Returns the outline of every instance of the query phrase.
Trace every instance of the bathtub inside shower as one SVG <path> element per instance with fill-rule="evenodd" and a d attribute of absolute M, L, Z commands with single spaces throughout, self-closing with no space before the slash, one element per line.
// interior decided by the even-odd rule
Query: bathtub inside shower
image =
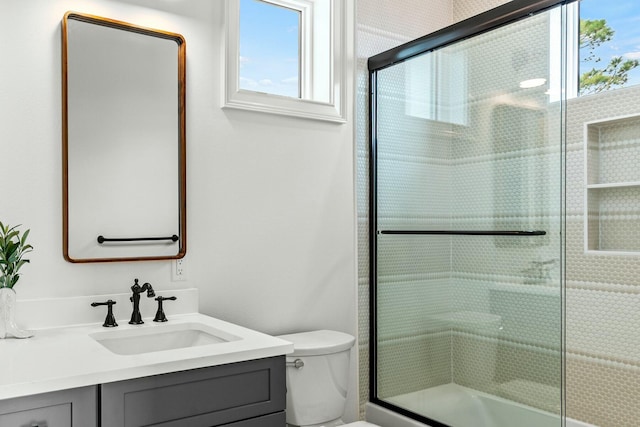
<path fill-rule="evenodd" d="M 415 413 L 429 414 L 429 418 L 433 419 L 452 427 L 466 426 L 483 427 L 565 427 L 598 427 L 568 418 L 563 425 L 560 415 L 538 409 L 509 400 L 451 383 L 431 388 L 388 398 L 387 402 L 410 410 Z M 404 416 L 397 412 L 369 402 L 366 407 L 366 417 L 368 421 L 384 427 L 424 427 L 429 425 Z"/>

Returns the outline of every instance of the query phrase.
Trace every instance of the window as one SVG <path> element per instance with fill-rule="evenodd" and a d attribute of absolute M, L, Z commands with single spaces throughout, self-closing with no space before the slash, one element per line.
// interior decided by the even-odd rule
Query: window
<path fill-rule="evenodd" d="M 226 42 L 224 107 L 244 109 L 337 122 L 345 122 L 346 81 L 345 60 L 347 52 L 352 50 L 350 33 L 346 31 L 346 13 L 349 2 L 334 0 L 226 0 Z"/>
<path fill-rule="evenodd" d="M 303 10 L 286 7 L 260 0 L 240 0 L 239 89 L 266 93 L 297 98 L 301 98 L 300 82 L 301 60 L 300 56 L 301 46 L 301 19 Z"/>

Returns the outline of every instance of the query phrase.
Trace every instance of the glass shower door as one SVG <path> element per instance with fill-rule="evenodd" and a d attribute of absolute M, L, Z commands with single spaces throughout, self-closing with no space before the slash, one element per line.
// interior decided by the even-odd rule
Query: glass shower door
<path fill-rule="evenodd" d="M 552 427 L 562 426 L 562 324 L 563 130 L 561 92 L 560 8 L 557 7 L 460 41 L 372 70 L 372 306 L 373 310 L 372 401 L 435 426 L 470 427 Z"/>

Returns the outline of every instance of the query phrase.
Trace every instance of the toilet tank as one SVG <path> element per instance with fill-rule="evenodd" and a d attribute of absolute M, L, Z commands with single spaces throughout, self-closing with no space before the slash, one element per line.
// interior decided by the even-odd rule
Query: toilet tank
<path fill-rule="evenodd" d="M 294 353 L 287 355 L 287 362 L 293 362 L 298 359 L 305 364 L 301 368 L 297 368 L 288 363 L 286 372 L 287 382 L 287 406 L 286 413 L 287 423 L 298 426 L 317 424 L 335 420 L 341 418 L 345 409 L 350 360 L 350 349 L 354 346 L 355 338 L 351 335 L 335 331 L 321 330 L 279 336 L 279 337 L 294 344 Z"/>

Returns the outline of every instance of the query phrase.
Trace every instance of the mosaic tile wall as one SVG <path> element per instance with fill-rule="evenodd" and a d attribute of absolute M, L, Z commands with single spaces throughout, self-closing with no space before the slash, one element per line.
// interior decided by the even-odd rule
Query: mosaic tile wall
<path fill-rule="evenodd" d="M 640 394 L 640 255 L 623 255 L 584 251 L 584 202 L 585 182 L 584 123 L 602 121 L 621 116 L 640 115 L 640 87 L 631 87 L 569 100 L 567 108 L 567 247 L 566 284 L 567 396 L 567 415 L 602 427 L 638 427 L 640 418 L 640 406 L 637 399 Z M 628 141 L 622 149 L 629 152 L 624 156 L 613 156 L 615 160 L 606 165 L 605 180 L 634 180 L 633 175 L 638 173 L 638 163 L 629 160 L 640 156 L 640 146 L 632 141 L 638 137 L 636 132 L 632 138 L 620 137 Z M 613 225 L 622 228 L 627 236 L 638 236 L 638 221 L 630 224 L 626 221 L 630 216 L 626 215 L 614 216 Z M 619 200 L 631 208 L 632 215 L 638 216 L 638 192 L 624 192 Z M 626 243 L 624 238 L 617 238 L 616 247 Z M 624 172 L 631 175 L 618 175 Z M 616 212 L 603 212 L 608 215 Z"/>
<path fill-rule="evenodd" d="M 458 22 L 476 15 L 501 5 L 509 2 L 509 0 L 452 0 L 453 12 L 453 22 Z"/>

